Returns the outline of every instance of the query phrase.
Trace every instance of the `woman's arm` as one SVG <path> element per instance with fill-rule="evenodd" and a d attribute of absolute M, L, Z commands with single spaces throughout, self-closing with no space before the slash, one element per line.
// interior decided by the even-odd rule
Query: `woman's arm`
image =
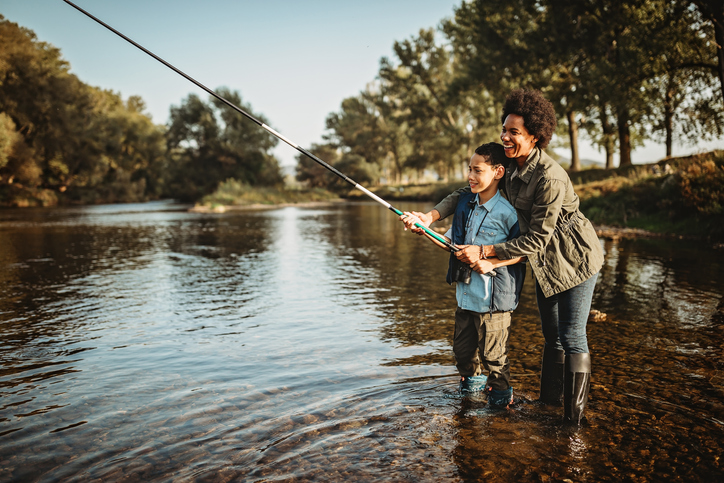
<path fill-rule="evenodd" d="M 431 223 L 443 219 L 452 214 L 454 214 L 460 195 L 466 190 L 470 190 L 470 187 L 462 187 L 450 194 L 439 203 L 430 211 L 426 213 L 416 212 L 412 212 L 419 220 L 420 223 L 426 227 L 429 227 Z M 403 214 L 400 219 L 412 232 L 421 235 L 425 234 L 424 230 L 414 226 L 414 224 L 405 219 Z"/>
<path fill-rule="evenodd" d="M 469 185 L 456 190 L 441 201 L 428 213 L 432 215 L 435 211 L 437 218 L 432 221 L 436 221 L 445 218 L 450 215 L 454 214 L 460 195 L 466 190 L 470 191 Z"/>
<path fill-rule="evenodd" d="M 530 223 L 528 232 L 511 240 L 491 246 L 487 244 L 484 248 L 485 257 L 497 257 L 501 259 L 508 259 L 521 256 L 528 256 L 543 250 L 548 244 L 555 231 L 562 208 L 566 193 L 566 181 L 557 179 L 541 180 L 536 189 L 535 195 L 530 210 Z"/>
<path fill-rule="evenodd" d="M 526 260 L 526 257 L 517 257 L 510 259 L 506 260 L 502 260 L 497 258 L 493 258 L 483 259 L 477 260 L 470 265 L 471 268 L 478 273 L 483 274 L 487 273 L 497 268 L 501 267 L 515 264 Z"/>

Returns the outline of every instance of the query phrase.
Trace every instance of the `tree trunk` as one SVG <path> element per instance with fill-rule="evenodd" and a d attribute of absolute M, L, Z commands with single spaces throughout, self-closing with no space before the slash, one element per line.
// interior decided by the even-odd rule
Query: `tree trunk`
<path fill-rule="evenodd" d="M 608 109 L 605 103 L 601 108 L 601 127 L 602 125 L 604 147 L 606 154 L 606 169 L 614 169 L 613 161 L 615 146 L 614 130 L 609 120 Z"/>
<path fill-rule="evenodd" d="M 623 110 L 619 112 L 618 121 L 619 146 L 620 154 L 620 158 L 619 167 L 631 165 L 632 164 L 631 157 L 630 132 L 627 113 Z"/>
<path fill-rule="evenodd" d="M 608 136 L 605 142 L 606 160 L 606 169 L 613 169 L 614 167 L 615 140 L 612 136 Z"/>
<path fill-rule="evenodd" d="M 673 132 L 673 96 L 672 89 L 667 88 L 665 95 L 664 106 L 664 120 L 666 135 L 666 157 L 668 158 L 672 156 Z"/>
<path fill-rule="evenodd" d="M 570 144 L 571 146 L 571 160 L 570 171 L 580 171 L 581 169 L 580 159 L 578 149 L 578 127 L 575 118 L 575 112 L 570 110 L 566 114 L 568 123 Z"/>

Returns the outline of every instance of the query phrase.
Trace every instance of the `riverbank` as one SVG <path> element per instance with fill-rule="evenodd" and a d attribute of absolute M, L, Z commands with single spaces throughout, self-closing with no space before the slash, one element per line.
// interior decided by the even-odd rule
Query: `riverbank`
<path fill-rule="evenodd" d="M 724 242 L 724 151 L 715 151 L 696 155 L 667 159 L 654 163 L 635 165 L 608 170 L 602 169 L 591 169 L 569 174 L 581 201 L 580 210 L 597 226 L 601 236 L 612 238 L 649 236 L 704 239 L 719 243 Z M 372 190 L 387 201 L 429 201 L 435 203 L 456 189 L 465 185 L 464 180 L 450 183 L 438 183 L 423 185 L 387 186 Z M 348 199 L 363 199 L 365 194 L 355 191 L 348 194 Z"/>
<path fill-rule="evenodd" d="M 656 163 L 642 164 L 613 169 L 590 169 L 569 174 L 581 201 L 580 209 L 596 226 L 600 236 L 605 238 L 666 237 L 710 240 L 718 244 L 724 243 L 724 150 L 691 156 L 665 159 Z M 338 195 L 322 189 L 300 190 L 269 188 L 255 188 L 230 180 L 222 184 L 215 193 L 206 197 L 191 210 L 198 212 L 220 213 L 229 211 L 269 209 L 278 207 L 340 202 Z M 452 182 L 445 182 L 415 185 L 389 185 L 370 188 L 376 195 L 392 203 L 402 201 L 437 202 L 465 183 L 462 179 Z M 369 200 L 360 190 L 353 189 L 342 196 L 347 200 Z"/>
<path fill-rule="evenodd" d="M 228 205 L 217 204 L 211 205 L 196 205 L 189 209 L 188 212 L 201 213 L 222 213 L 238 211 L 253 211 L 277 209 L 291 206 L 298 207 L 315 207 L 326 206 L 338 203 L 343 203 L 347 201 L 342 198 L 334 198 L 323 201 L 307 201 L 280 203 L 271 204 L 267 203 L 234 204 Z"/>

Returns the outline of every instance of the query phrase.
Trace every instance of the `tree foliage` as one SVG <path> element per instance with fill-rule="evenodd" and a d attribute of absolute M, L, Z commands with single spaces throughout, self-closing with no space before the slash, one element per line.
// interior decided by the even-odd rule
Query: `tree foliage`
<path fill-rule="evenodd" d="M 87 85 L 70 72 L 70 67 L 57 48 L 38 40 L 33 32 L 0 17 L 0 204 L 20 206 L 55 204 L 61 202 L 91 203 L 140 201 L 168 196 L 186 200 L 195 200 L 212 191 L 222 181 L 232 177 L 251 185 L 272 185 L 280 183 L 282 179 L 277 162 L 269 152 L 277 142 L 275 138 L 248 121 L 234 109 L 216 99 L 206 102 L 193 95 L 171 110 L 170 126 L 156 125 L 145 112 L 145 105 L 141 97 L 133 96 L 124 101 L 118 93 Z M 223 88 L 220 94 L 236 105 L 242 105 L 239 94 Z"/>
<path fill-rule="evenodd" d="M 276 138 L 252 123 L 229 106 L 212 96 L 207 103 L 194 94 L 190 94 L 179 106 L 172 106 L 167 134 L 168 147 L 171 156 L 169 190 L 177 198 L 191 200 L 199 199 L 215 190 L 219 183 L 229 178 L 251 185 L 273 185 L 281 183 L 282 178 L 277 161 L 269 152 L 278 142 Z M 222 87 L 216 93 L 268 125 L 263 116 L 253 113 L 251 107 L 243 104 L 240 93 Z"/>
<path fill-rule="evenodd" d="M 338 111 L 328 114 L 323 142 L 313 146 L 311 152 L 362 184 L 415 181 L 431 175 L 447 180 L 462 172 L 475 147 L 499 137 L 501 104 L 513 88 L 539 89 L 555 105 L 559 120 L 558 145 L 571 147 L 571 170 L 578 170 L 577 151 L 579 134 L 605 151 L 607 168 L 612 168 L 615 148 L 621 165 L 632 163 L 632 150 L 649 138 L 666 143 L 668 156 L 674 142 L 719 139 L 724 129 L 724 8 L 720 0 L 470 0 L 461 2 L 437 29 L 424 29 L 409 38 L 394 43 L 392 56 L 381 58 L 377 75 L 360 94 L 344 99 Z M 271 152 L 278 140 L 214 97 L 206 101 L 193 94 L 171 109 L 168 126 L 153 125 L 142 100 L 87 85 L 73 75 L 58 49 L 37 39 L 32 32 L 0 17 L 0 204 L 21 205 L 79 202 L 135 201 L 167 196 L 196 201 L 230 178 L 246 185 L 275 186 L 283 181 L 278 164 Z M 297 159 L 297 179 L 312 186 L 344 191 L 348 184 L 302 154 Z M 219 94 L 250 112 L 237 92 L 224 87 Z"/>
<path fill-rule="evenodd" d="M 361 94 L 343 101 L 341 111 L 328 116 L 329 136 L 340 149 L 361 154 L 368 163 L 392 163 L 398 180 L 404 175 L 414 177 L 429 169 L 444 177 L 467 158 L 476 145 L 496 139 L 500 124 L 500 106 L 512 88 L 540 89 L 556 108 L 561 126 L 565 126 L 565 143 L 571 148 L 572 170 L 578 169 L 577 155 L 579 131 L 606 152 L 607 166 L 612 169 L 614 150 L 617 146 L 621 166 L 632 163 L 632 150 L 647 139 L 664 140 L 669 155 L 674 140 L 708 140 L 722 135 L 724 108 L 720 77 L 723 54 L 718 41 L 718 25 L 724 22 L 722 2 L 675 0 L 516 0 L 508 1 L 472 0 L 460 3 L 451 18 L 442 22 L 438 31 L 421 30 L 418 36 L 394 44 L 394 59 L 382 58 L 376 81 Z M 350 131 L 370 134 L 366 137 L 349 136 Z"/>
<path fill-rule="evenodd" d="M 89 202 L 139 201 L 161 195 L 162 171 L 161 167 L 165 159 L 164 129 L 153 124 L 144 112 L 145 106 L 140 98 L 131 97 L 125 103 L 118 94 L 86 85 L 69 72 L 70 66 L 62 58 L 58 49 L 37 39 L 34 33 L 0 17 L 0 202 L 17 205 L 54 204 L 61 197 L 66 201 Z"/>

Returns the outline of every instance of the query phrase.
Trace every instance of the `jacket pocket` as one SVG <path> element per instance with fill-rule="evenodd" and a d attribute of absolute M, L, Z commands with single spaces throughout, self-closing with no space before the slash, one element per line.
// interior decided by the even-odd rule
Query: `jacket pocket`
<path fill-rule="evenodd" d="M 575 279 L 577 275 L 577 269 L 581 262 L 582 257 L 582 253 L 577 241 L 575 232 L 557 230 L 554 234 L 545 250 L 544 259 L 546 270 L 553 278 L 559 282 L 569 281 Z"/>
<path fill-rule="evenodd" d="M 533 198 L 528 196 L 520 196 L 515 199 L 514 206 L 517 210 L 523 211 L 528 213 L 532 210 L 533 202 Z"/>

